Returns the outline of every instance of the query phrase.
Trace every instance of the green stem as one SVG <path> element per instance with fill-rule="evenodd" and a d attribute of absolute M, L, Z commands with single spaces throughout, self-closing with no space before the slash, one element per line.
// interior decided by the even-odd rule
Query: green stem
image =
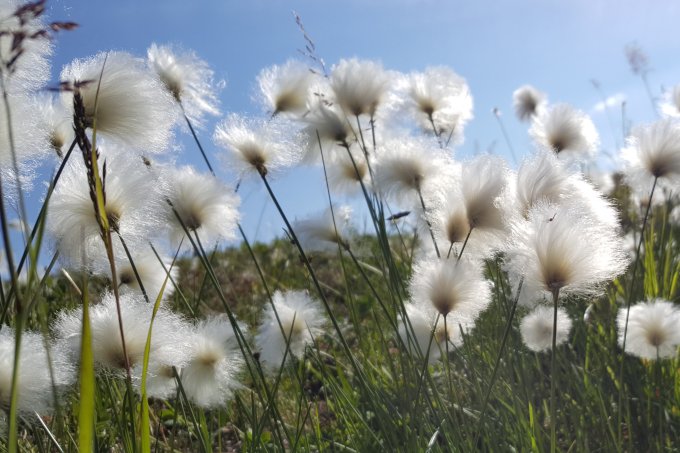
<path fill-rule="evenodd" d="M 465 249 L 471 234 L 474 228 L 474 227 L 470 226 L 469 230 L 464 241 L 461 249 L 457 257 L 457 261 L 461 261 L 460 260 Z"/>
<path fill-rule="evenodd" d="M 626 316 L 621 344 L 621 348 L 622 352 L 621 357 L 619 373 L 619 390 L 618 405 L 620 417 L 623 417 L 623 401 L 625 389 L 624 373 L 625 361 L 625 353 L 629 320 L 630 308 L 633 298 L 633 292 L 634 286 L 637 281 L 637 271 L 640 258 L 640 253 L 642 245 L 644 241 L 644 236 L 650 213 L 654 194 L 658 181 L 658 177 L 655 177 L 650 193 L 649 200 L 643 219 L 640 235 L 636 249 L 635 260 L 633 264 L 632 272 L 628 288 L 626 306 Z M 618 427 L 618 443 L 620 449 L 623 434 L 622 427 L 622 420 L 619 420 Z M 645 268 L 643 265 L 643 276 L 641 280 L 644 280 L 644 274 Z"/>
<path fill-rule="evenodd" d="M 502 339 L 498 354 L 495 361 L 492 373 L 484 398 L 480 414 L 475 441 L 473 445 L 477 445 L 479 441 L 482 432 L 484 419 L 486 413 L 486 409 L 488 404 L 493 386 L 494 386 L 501 359 L 511 330 L 514 317 L 523 285 L 523 277 L 519 282 L 516 296 L 514 299 Z"/>
<path fill-rule="evenodd" d="M 439 259 L 441 256 L 432 227 L 431 223 L 427 217 L 427 211 L 423 196 L 422 197 L 422 192 L 418 186 L 416 190 L 418 195 L 425 220 L 436 254 Z"/>
<path fill-rule="evenodd" d="M 556 427 L 557 423 L 556 416 L 556 383 L 557 379 L 556 368 L 556 347 L 557 325 L 558 308 L 559 288 L 552 291 L 554 309 L 553 314 L 552 339 L 551 350 L 551 364 L 550 387 L 550 417 L 551 439 L 551 453 L 555 453 L 557 449 L 556 434 Z"/>
<path fill-rule="evenodd" d="M 187 115 L 181 102 L 180 103 L 180 107 L 181 105 L 183 115 L 186 122 L 203 158 L 209 170 L 214 177 L 215 173 L 202 146 L 200 142 L 193 126 Z"/>

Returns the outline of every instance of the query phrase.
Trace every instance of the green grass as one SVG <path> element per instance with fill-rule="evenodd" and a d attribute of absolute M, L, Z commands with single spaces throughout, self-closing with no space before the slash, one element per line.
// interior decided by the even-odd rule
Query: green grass
<path fill-rule="evenodd" d="M 191 405 L 181 394 L 169 401 L 149 401 L 150 450 L 157 451 L 278 451 L 285 449 L 336 451 L 463 451 L 482 450 L 547 451 L 550 445 L 549 401 L 550 377 L 550 353 L 532 353 L 523 346 L 517 326 L 524 309 L 520 307 L 512 323 L 481 424 L 480 415 L 512 307 L 511 290 L 497 260 L 488 262 L 487 277 L 494 282 L 494 300 L 460 348 L 449 353 L 448 360 L 425 367 L 420 360 L 409 355 L 395 336 L 393 324 L 404 300 L 393 293 L 386 271 L 380 243 L 368 236 L 355 239 L 358 259 L 380 272 L 362 272 L 346 254 L 310 256 L 310 262 L 352 354 L 350 358 L 331 327 L 304 358 L 292 360 L 279 376 L 260 381 L 244 372 L 242 389 L 220 410 L 206 411 Z M 626 275 L 611 285 L 604 296 L 593 299 L 564 299 L 562 303 L 575 321 L 569 342 L 557 349 L 557 448 L 562 451 L 674 451 L 680 437 L 680 384 L 677 359 L 655 363 L 625 356 L 624 375 L 620 380 L 621 354 L 614 325 L 617 309 L 625 302 Z M 252 258 L 256 258 L 269 289 L 311 289 L 308 272 L 292 243 L 281 240 L 268 244 L 254 244 L 251 252 L 246 245 L 210 254 L 211 268 L 234 315 L 254 330 L 269 297 Z M 94 442 L 97 451 L 131 451 L 139 432 L 131 427 L 124 379 L 101 375 L 96 376 Z M 655 212 L 646 243 L 649 251 L 641 261 L 646 276 L 632 285 L 638 299 L 642 295 L 676 298 L 679 263 L 675 231 L 663 226 L 664 211 Z M 192 258 L 180 260 L 180 289 L 169 303 L 188 317 L 223 310 L 222 301 L 205 269 Z M 27 320 L 29 328 L 44 329 L 59 310 L 79 305 L 80 299 L 62 277 L 48 277 Z M 43 419 L 63 451 L 78 451 L 79 415 L 87 412 L 75 392 L 67 395 L 56 415 Z M 19 446 L 26 451 L 44 451 L 51 443 L 45 428 L 27 419 L 20 425 Z M 400 279 L 407 280 L 411 263 L 411 236 L 402 242 L 390 234 L 391 255 Z M 95 294 L 104 282 L 90 281 L 90 294 Z M 591 305 L 587 324 L 582 315 Z M 619 392 L 623 392 L 622 407 L 618 407 Z M 264 397 L 263 386 L 270 392 Z"/>

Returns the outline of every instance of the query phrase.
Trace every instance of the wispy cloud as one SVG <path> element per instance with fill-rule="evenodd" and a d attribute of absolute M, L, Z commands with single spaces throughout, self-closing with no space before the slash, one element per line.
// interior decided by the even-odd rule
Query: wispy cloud
<path fill-rule="evenodd" d="M 595 104 L 592 109 L 595 112 L 604 112 L 607 108 L 620 106 L 622 102 L 626 101 L 626 96 L 622 93 L 618 93 L 606 98 L 606 99 Z"/>

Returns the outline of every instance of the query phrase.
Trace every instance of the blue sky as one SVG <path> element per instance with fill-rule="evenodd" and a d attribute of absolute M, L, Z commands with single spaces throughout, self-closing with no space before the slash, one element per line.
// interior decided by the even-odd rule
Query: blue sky
<path fill-rule="evenodd" d="M 295 57 L 304 43 L 290 11 L 298 11 L 320 54 L 329 65 L 346 56 L 381 60 L 386 68 L 404 71 L 420 70 L 432 65 L 448 65 L 468 80 L 475 102 L 475 118 L 466 128 L 464 144 L 457 149 L 457 157 L 462 158 L 482 149 L 508 155 L 507 148 L 491 110 L 499 107 L 515 147 L 520 155 L 531 150 L 524 125 L 518 123 L 512 113 L 511 92 L 526 82 L 548 93 L 550 102 L 568 102 L 591 114 L 600 132 L 603 148 L 614 151 L 614 139 L 603 112 L 593 110 L 600 97 L 589 81 L 597 78 L 608 96 L 621 95 L 626 97 L 629 116 L 634 123 L 654 120 L 654 114 L 639 78 L 630 73 L 623 51 L 625 45 L 636 41 L 649 55 L 652 71 L 649 76 L 654 92 L 680 82 L 680 46 L 676 34 L 680 16 L 680 3 L 670 1 L 594 0 L 445 1 L 441 0 L 294 0 L 210 1 L 194 0 L 138 1 L 130 0 L 52 0 L 48 2 L 51 20 L 70 20 L 81 24 L 78 30 L 58 35 L 53 62 L 53 78 L 73 58 L 88 56 L 103 50 L 124 50 L 143 56 L 151 42 L 176 44 L 194 51 L 211 65 L 218 78 L 228 82 L 221 94 L 222 112 L 258 113 L 251 99 L 255 76 L 263 67 Z M 274 182 L 284 206 L 294 219 L 324 207 L 326 200 L 318 171 L 298 170 Z M 243 226 L 250 237 L 266 240 L 280 233 L 282 225 L 259 185 L 248 185 L 243 189 Z M 185 145 L 183 159 L 204 170 L 188 137 L 178 137 Z M 200 134 L 210 153 L 217 152 L 211 141 L 214 121 Z M 620 135 L 620 111 L 612 110 L 616 131 Z"/>

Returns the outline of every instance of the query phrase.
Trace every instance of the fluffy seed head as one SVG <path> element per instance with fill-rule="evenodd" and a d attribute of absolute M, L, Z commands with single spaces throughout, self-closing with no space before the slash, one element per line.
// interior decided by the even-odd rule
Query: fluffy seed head
<path fill-rule="evenodd" d="M 546 110 L 535 118 L 529 132 L 535 142 L 538 146 L 552 151 L 558 155 L 580 160 L 588 159 L 594 155 L 599 145 L 599 136 L 591 119 L 584 113 L 566 104 L 557 104 Z"/>
<path fill-rule="evenodd" d="M 456 144 L 462 136 L 463 128 L 472 117 L 473 101 L 466 80 L 447 67 L 429 67 L 422 73 L 415 73 L 410 76 L 408 91 L 409 105 L 419 124 L 423 129 L 432 131 L 434 121 L 435 133 L 445 138 L 451 137 L 451 142 Z"/>
<path fill-rule="evenodd" d="M 447 158 L 438 149 L 434 149 L 423 141 L 411 138 L 389 139 L 384 145 L 376 159 L 374 168 L 376 188 L 385 195 L 400 201 L 417 200 L 419 191 L 425 197 L 433 193 L 437 188 L 442 171 L 448 164 Z"/>
<path fill-rule="evenodd" d="M 517 277 L 524 276 L 524 284 L 522 294 L 529 298 L 530 304 L 544 295 L 559 291 L 559 295 L 590 295 L 599 293 L 603 284 L 620 274 L 625 270 L 628 261 L 625 254 L 622 240 L 617 230 L 592 218 L 588 211 L 576 204 L 564 205 L 555 205 L 540 203 L 530 211 L 528 221 L 518 221 L 515 225 L 513 236 L 507 251 L 509 272 Z"/>
<path fill-rule="evenodd" d="M 86 121 L 90 127 L 96 122 L 97 132 L 126 145 L 147 152 L 156 152 L 163 151 L 171 138 L 171 128 L 178 118 L 178 112 L 174 105 L 172 96 L 164 87 L 158 77 L 146 68 L 144 61 L 124 52 L 98 53 L 89 59 L 75 60 L 64 68 L 60 77 L 61 81 L 68 83 L 87 82 L 79 88 L 85 108 Z M 65 91 L 62 98 L 67 108 L 73 111 L 73 92 Z"/>
<path fill-rule="evenodd" d="M 291 166 L 299 159 L 301 150 L 299 144 L 300 140 L 290 140 L 285 131 L 291 129 L 291 124 L 287 121 L 274 119 L 268 122 L 248 120 L 239 115 L 231 114 L 217 126 L 213 137 L 215 142 L 227 151 L 226 162 L 240 174 L 256 173 L 265 175 L 282 170 Z"/>
<path fill-rule="evenodd" d="M 56 102 L 53 96 L 48 95 L 44 95 L 37 98 L 37 103 L 39 114 L 39 129 L 45 133 L 47 141 L 51 150 L 61 157 L 67 152 L 74 139 L 73 121 L 68 110 L 60 103 Z"/>
<path fill-rule="evenodd" d="M 93 354 L 96 365 L 116 373 L 121 373 L 125 367 L 125 358 L 121 338 L 115 298 L 112 293 L 107 293 L 99 304 L 92 306 L 90 312 Z M 162 307 L 157 313 L 153 325 L 150 355 L 150 369 L 157 370 L 174 366 L 181 367 L 186 363 L 189 337 L 186 323 L 178 316 Z M 120 294 L 121 317 L 129 366 L 135 371 L 135 377 L 139 377 L 153 308 L 153 304 L 147 304 L 141 297 L 128 294 Z M 73 360 L 77 361 L 80 357 L 82 318 L 81 310 L 61 312 L 54 326 L 58 340 L 69 352 Z"/>
<path fill-rule="evenodd" d="M 49 358 L 42 336 L 37 333 L 27 331 L 22 334 L 21 347 L 18 368 L 18 402 L 17 406 L 19 411 L 28 413 L 35 412 L 43 414 L 51 409 L 54 401 L 52 382 L 50 374 L 50 358 L 54 381 L 58 390 L 72 383 L 74 375 L 72 365 L 65 355 L 62 348 L 52 347 Z M 0 409 L 8 410 L 10 405 L 12 378 L 15 362 L 15 333 L 10 327 L 4 327 L 0 333 Z"/>
<path fill-rule="evenodd" d="M 525 218 L 533 206 L 542 201 L 556 204 L 565 198 L 569 196 L 569 174 L 564 166 L 553 153 L 547 150 L 538 150 L 535 154 L 523 161 L 517 173 L 517 193 L 518 209 Z"/>
<path fill-rule="evenodd" d="M 158 189 L 157 181 L 140 160 L 130 160 L 121 154 L 107 153 L 112 148 L 107 148 L 100 159 L 100 175 L 104 178 L 105 204 L 109 223 L 114 232 L 119 232 L 129 246 L 135 248 L 137 244 L 144 243 L 152 232 L 156 232 L 159 227 L 158 209 L 161 205 Z M 88 261 L 104 254 L 104 249 L 87 179 L 87 171 L 81 157 L 75 154 L 69 161 L 51 198 L 47 221 L 47 228 L 64 260 L 73 265 L 90 265 Z M 103 166 L 106 162 L 106 172 L 104 177 Z M 82 263 L 84 257 L 86 262 Z"/>
<path fill-rule="evenodd" d="M 5 108 L 0 109 L 0 166 L 5 192 L 4 196 L 11 200 L 16 193 L 16 183 L 18 177 L 24 191 L 29 189 L 34 175 L 34 170 L 42 158 L 49 155 L 49 145 L 47 141 L 48 132 L 40 120 L 40 106 L 36 99 L 22 94 L 16 94 L 8 98 L 11 115 L 11 129 L 17 166 L 19 171 L 17 176 L 14 167 L 14 159 L 10 142 L 10 130 L 8 126 L 10 122 Z"/>
<path fill-rule="evenodd" d="M 516 116 L 522 121 L 527 121 L 539 114 L 545 109 L 547 102 L 545 94 L 530 85 L 524 85 L 513 91 L 513 100 Z"/>
<path fill-rule="evenodd" d="M 218 316 L 200 322 L 194 327 L 191 343 L 190 361 L 182 371 L 181 376 L 182 385 L 188 398 L 200 407 L 209 408 L 224 406 L 226 400 L 230 398 L 234 390 L 240 386 L 237 377 L 243 366 L 244 362 L 233 328 L 226 316 Z"/>
<path fill-rule="evenodd" d="M 358 193 L 361 189 L 361 181 L 367 189 L 371 184 L 369 167 L 365 157 L 360 151 L 351 151 L 351 158 L 346 150 L 339 150 L 339 152 L 331 154 L 330 159 L 326 160 L 326 165 L 329 185 L 334 192 L 343 194 L 352 195 Z"/>
<path fill-rule="evenodd" d="M 216 89 L 213 79 L 213 72 L 205 61 L 201 59 L 193 52 L 177 52 L 169 46 L 159 46 L 153 42 L 147 52 L 148 65 L 158 76 L 166 89 L 182 106 L 187 116 L 194 125 L 200 125 L 205 114 L 216 115 L 220 113 L 218 107 L 219 103 L 216 93 Z"/>
<path fill-rule="evenodd" d="M 442 188 L 443 202 L 435 208 L 430 220 L 436 235 L 443 243 L 452 247 L 457 244 L 462 244 L 467 238 L 466 251 L 482 258 L 500 247 L 507 237 L 511 220 L 515 213 L 515 204 L 514 195 L 510 185 L 511 173 L 502 159 L 487 155 L 482 155 L 469 162 L 462 164 L 459 169 Z"/>
<path fill-rule="evenodd" d="M 449 351 L 461 345 L 463 341 L 461 331 L 465 332 L 471 327 L 468 323 L 462 324 L 452 315 L 448 316 L 445 323 L 443 316 L 439 315 L 436 311 L 421 304 L 408 303 L 404 305 L 408 320 L 401 318 L 399 325 L 398 334 L 404 344 L 412 355 L 416 355 L 418 350 L 424 358 L 427 354 L 429 363 L 435 363 L 447 349 L 446 342 L 449 341 Z"/>
<path fill-rule="evenodd" d="M 260 360 L 267 368 L 278 369 L 282 364 L 287 345 L 289 344 L 288 356 L 300 357 L 304 354 L 305 348 L 313 343 L 315 338 L 323 333 L 323 327 L 326 323 L 326 319 L 318 302 L 311 298 L 305 291 L 290 291 L 283 293 L 278 291 L 273 294 L 273 310 L 271 305 L 267 305 L 256 339 L 257 348 L 261 351 Z"/>
<path fill-rule="evenodd" d="M 320 215 L 295 222 L 292 226 L 295 233 L 303 249 L 307 251 L 332 252 L 337 251 L 338 245 L 344 249 L 349 248 L 349 234 L 351 214 L 351 208 L 347 206 L 334 206 L 332 209 L 328 208 Z"/>
<path fill-rule="evenodd" d="M 170 205 L 166 211 L 166 219 L 171 227 L 172 240 L 177 244 L 185 235 L 184 226 L 192 236 L 198 234 L 203 245 L 221 240 L 230 240 L 234 238 L 236 226 L 239 220 L 238 208 L 240 200 L 234 192 L 212 176 L 199 174 L 190 167 L 184 167 L 179 169 L 168 171 L 164 178 L 166 182 L 166 194 Z M 185 239 L 184 246 L 190 246 L 190 242 Z"/>
<path fill-rule="evenodd" d="M 484 279 L 479 265 L 475 262 L 464 259 L 459 260 L 430 259 L 421 261 L 415 266 L 409 289 L 412 301 L 417 304 L 430 305 L 443 316 L 451 314 L 462 320 L 473 321 L 486 307 L 490 301 L 490 283 Z"/>
<path fill-rule="evenodd" d="M 500 158 L 488 155 L 484 155 L 476 158 L 468 164 L 463 166 L 461 177 L 461 194 L 463 198 L 470 227 L 480 230 L 507 230 L 507 217 L 512 211 L 514 200 L 508 188 L 510 173 L 504 161 Z"/>
<path fill-rule="evenodd" d="M 6 67 L 3 62 L 3 69 L 6 89 L 10 95 L 24 94 L 34 92 L 43 87 L 50 80 L 50 66 L 48 58 L 52 52 L 52 45 L 48 36 L 31 37 L 37 33 L 48 28 L 41 16 L 24 15 L 21 19 L 15 14 L 18 8 L 23 6 L 26 2 L 15 0 L 5 0 L 0 5 L 0 30 L 2 34 L 0 38 L 0 53 L 5 63 L 12 59 L 15 55 L 19 55 L 12 65 L 11 69 Z M 23 36 L 19 48 L 15 47 L 15 40 L 16 36 Z"/>
<path fill-rule="evenodd" d="M 530 157 L 523 162 L 517 174 L 517 197 L 519 214 L 526 218 L 531 209 L 538 203 L 551 203 L 557 205 L 568 205 L 575 204 L 588 211 L 591 216 L 600 223 L 608 225 L 614 230 L 618 228 L 620 215 L 605 196 L 589 182 L 585 180 L 582 174 L 567 166 L 552 152 L 545 150 L 538 150 L 536 154 Z"/>
<path fill-rule="evenodd" d="M 638 357 L 647 359 L 668 358 L 674 357 L 680 344 L 680 310 L 671 302 L 661 299 L 656 299 L 630 306 L 625 344 L 625 352 Z M 626 329 L 626 309 L 621 309 L 618 314 L 617 321 L 619 336 L 619 345 L 623 347 L 624 333 Z"/>
<path fill-rule="evenodd" d="M 263 69 L 257 77 L 257 82 L 259 90 L 259 96 L 268 112 L 273 115 L 284 114 L 303 115 L 308 109 L 308 101 L 315 76 L 305 64 L 295 60 L 291 60 L 282 65 L 276 65 Z"/>
<path fill-rule="evenodd" d="M 347 115 L 356 116 L 364 114 L 372 116 L 374 115 L 388 87 L 389 79 L 381 64 L 373 61 L 351 59 L 340 61 L 332 70 L 330 77 L 330 84 L 337 102 Z"/>
<path fill-rule="evenodd" d="M 654 178 L 658 178 L 658 182 L 662 187 L 675 186 L 680 179 L 680 124 L 672 118 L 667 118 L 648 125 L 640 126 L 634 129 L 627 141 L 627 146 L 622 151 L 622 158 L 624 162 L 624 172 L 628 185 L 648 195 Z"/>
<path fill-rule="evenodd" d="M 137 295 L 142 295 L 142 289 L 135 273 L 135 269 L 151 304 L 155 302 L 169 273 L 163 293 L 163 299 L 169 298 L 175 290 L 172 280 L 176 280 L 178 276 L 178 270 L 176 266 L 172 267 L 172 260 L 161 255 L 162 263 L 150 247 L 140 248 L 131 253 L 134 267 L 125 253 L 117 253 L 117 262 L 116 266 L 118 282 L 123 292 L 130 292 Z M 108 262 L 99 264 L 104 272 L 109 274 Z"/>
<path fill-rule="evenodd" d="M 524 343 L 531 351 L 540 352 L 552 349 L 552 340 L 554 321 L 554 308 L 546 306 L 538 306 L 528 315 L 523 318 L 520 324 L 520 332 Z M 567 341 L 572 327 L 572 321 L 564 309 L 560 307 L 557 311 L 556 345 L 561 345 Z"/>
<path fill-rule="evenodd" d="M 320 141 L 325 156 L 329 155 L 331 150 L 339 145 L 344 148 L 350 147 L 355 140 L 355 136 L 353 130 L 344 114 L 336 106 L 328 106 L 321 102 L 317 102 L 311 109 L 308 115 L 303 118 L 306 126 L 303 130 L 303 135 L 307 144 L 307 149 L 303 159 L 307 163 L 317 163 L 321 161 L 319 146 Z"/>

